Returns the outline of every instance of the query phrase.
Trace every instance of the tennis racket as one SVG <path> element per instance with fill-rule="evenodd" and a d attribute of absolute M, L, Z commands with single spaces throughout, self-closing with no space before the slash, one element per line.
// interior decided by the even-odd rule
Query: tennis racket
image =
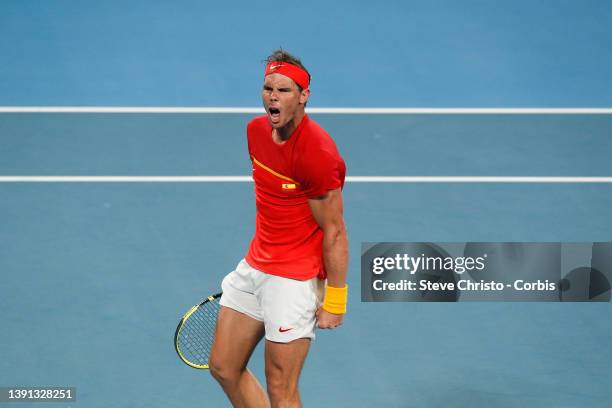
<path fill-rule="evenodd" d="M 222 293 L 209 296 L 198 304 L 190 308 L 181 319 L 177 327 L 174 338 L 175 349 L 180 359 L 189 366 L 198 369 L 209 369 L 208 363 L 211 349 L 214 337 L 217 319 L 220 308 L 220 300 Z"/>

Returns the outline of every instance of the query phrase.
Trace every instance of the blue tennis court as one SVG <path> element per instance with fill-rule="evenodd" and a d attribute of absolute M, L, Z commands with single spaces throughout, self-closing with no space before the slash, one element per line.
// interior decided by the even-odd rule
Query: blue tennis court
<path fill-rule="evenodd" d="M 251 113 L 111 113 L 102 111 L 53 113 L 1 108 L 43 106 L 200 106 L 227 107 L 258 106 L 264 57 L 279 44 L 300 56 L 313 73 L 312 107 L 556 107 L 587 108 L 584 113 L 562 114 L 417 114 L 311 114 L 334 138 L 347 164 L 348 176 L 611 177 L 612 120 L 610 91 L 612 8 L 606 1 L 426 2 L 390 2 L 384 6 L 354 2 L 276 5 L 274 10 L 249 3 L 223 4 L 183 1 L 173 5 L 159 1 L 121 3 L 115 0 L 86 6 L 66 2 L 7 2 L 0 4 L 0 73 L 6 80 L 0 82 L 0 386 L 76 386 L 77 402 L 39 406 L 138 407 L 229 406 L 224 393 L 207 372 L 190 369 L 178 360 L 171 341 L 179 319 L 188 307 L 220 287 L 220 282 L 245 253 L 254 229 L 255 209 L 252 183 L 247 181 L 25 182 L 34 176 L 248 176 L 251 170 L 244 131 Z M 344 327 L 331 332 L 318 332 L 299 383 L 305 407 L 612 407 L 612 328 L 610 303 L 363 303 L 359 300 L 361 243 L 370 241 L 441 242 L 464 241 L 611 242 L 612 184 L 597 182 L 528 183 L 524 182 L 348 182 L 345 187 L 345 216 L 350 238 L 349 305 Z M 263 349 L 257 348 L 249 366 L 263 379 Z M 308 20 L 301 30 L 275 30 L 276 25 Z"/>
<path fill-rule="evenodd" d="M 5 278 L 1 297 L 5 378 L 16 384 L 75 384 L 80 407 L 197 405 L 203 400 L 226 406 L 225 397 L 207 373 L 186 368 L 176 358 L 171 341 L 175 325 L 186 307 L 219 288 L 220 280 L 244 254 L 253 231 L 254 211 L 252 183 L 3 183 L 0 208 L 3 215 L 1 265 Z M 477 303 L 473 304 L 360 304 L 357 289 L 351 296 L 346 326 L 335 332 L 320 334 L 309 357 L 302 381 L 305 406 L 557 406 L 606 406 L 609 402 L 612 326 L 609 321 L 610 304 Z M 335 137 L 352 175 L 426 174 L 431 175 L 609 175 L 610 115 L 465 115 L 362 115 L 314 115 Z M 612 192 L 608 184 L 348 183 L 345 189 L 347 222 L 351 243 L 350 287 L 358 288 L 360 243 L 366 241 L 552 241 L 606 241 L 611 230 Z M 44 114 L 2 114 L 3 128 L 11 132 L 2 154 L 2 174 L 61 175 L 249 174 L 243 130 L 248 115 Z M 262 353 L 255 353 L 253 367 L 262 375 Z"/>

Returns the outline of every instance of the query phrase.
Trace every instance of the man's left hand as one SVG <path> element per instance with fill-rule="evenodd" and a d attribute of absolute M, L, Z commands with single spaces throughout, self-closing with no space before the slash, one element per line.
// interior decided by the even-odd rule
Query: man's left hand
<path fill-rule="evenodd" d="M 320 306 L 316 313 L 317 322 L 317 326 L 322 329 L 333 329 L 341 325 L 342 325 L 344 316 L 343 314 L 336 314 L 328 312 L 321 307 Z"/>

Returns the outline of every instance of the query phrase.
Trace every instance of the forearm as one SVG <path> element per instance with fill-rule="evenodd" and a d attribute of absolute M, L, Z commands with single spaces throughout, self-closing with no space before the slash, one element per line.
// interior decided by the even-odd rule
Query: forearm
<path fill-rule="evenodd" d="M 327 285 L 340 288 L 345 286 L 348 266 L 348 238 L 344 224 L 343 224 L 323 232 L 324 233 L 323 246 L 323 253 L 324 263 L 327 274 Z"/>

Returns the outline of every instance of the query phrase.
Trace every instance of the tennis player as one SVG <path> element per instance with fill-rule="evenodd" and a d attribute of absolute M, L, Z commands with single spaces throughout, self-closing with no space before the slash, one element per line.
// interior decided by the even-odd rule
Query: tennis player
<path fill-rule="evenodd" d="M 209 363 L 211 374 L 221 385 L 234 407 L 301 407 L 298 380 L 317 325 L 323 329 L 332 329 L 342 325 L 347 301 L 346 277 L 348 260 L 348 240 L 343 218 L 342 190 L 345 176 L 345 164 L 330 136 L 304 112 L 309 96 L 310 75 L 299 60 L 283 50 L 278 50 L 268 57 L 264 78 L 262 97 L 266 115 L 254 118 L 247 126 L 248 151 L 252 162 L 257 212 L 255 233 L 245 258 L 222 281 L 221 309 Z M 265 335 L 265 369 L 267 393 L 246 365 L 255 347 Z"/>

